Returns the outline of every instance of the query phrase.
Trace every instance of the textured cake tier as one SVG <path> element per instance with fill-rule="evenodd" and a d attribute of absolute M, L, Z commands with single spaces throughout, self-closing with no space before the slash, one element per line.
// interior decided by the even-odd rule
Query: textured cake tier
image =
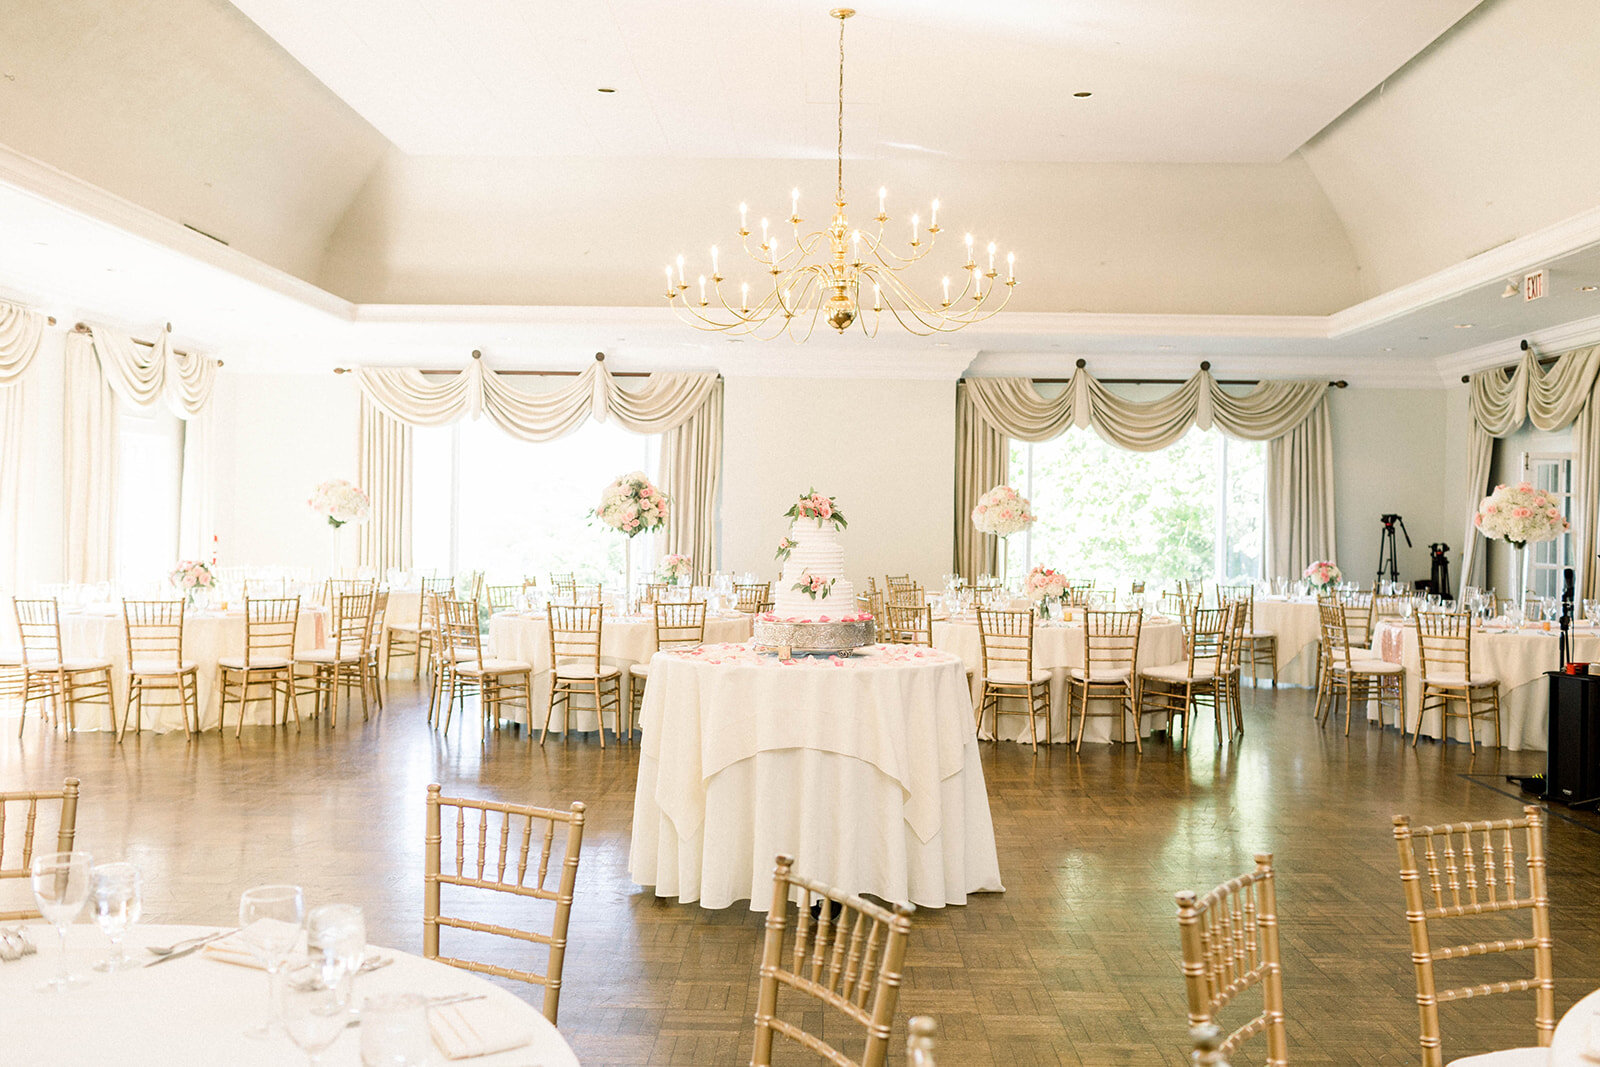
<path fill-rule="evenodd" d="M 848 622 L 796 622 L 758 618 L 753 626 L 753 641 L 759 647 L 792 654 L 841 652 L 872 645 L 876 639 L 875 623 L 871 619 Z"/>
<path fill-rule="evenodd" d="M 819 526 L 814 519 L 804 518 L 793 522 L 788 536 L 797 543 L 786 562 L 773 596 L 773 613 L 781 618 L 814 619 L 822 615 L 837 616 L 854 612 L 856 608 L 853 584 L 844 579 L 844 552 L 835 527 L 830 522 Z M 835 580 L 828 597 L 814 599 L 792 588 L 807 574 Z"/>

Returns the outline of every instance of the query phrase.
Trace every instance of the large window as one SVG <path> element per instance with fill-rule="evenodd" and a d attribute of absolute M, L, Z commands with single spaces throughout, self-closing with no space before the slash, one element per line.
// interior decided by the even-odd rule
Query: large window
<path fill-rule="evenodd" d="M 1532 543 L 1528 569 L 1529 588 L 1538 596 L 1561 596 L 1561 575 L 1565 567 L 1578 565 L 1574 562 L 1573 536 L 1570 532 L 1557 539 Z M 1544 490 L 1557 501 L 1569 523 L 1572 519 L 1572 459 L 1570 454 L 1525 453 L 1523 457 L 1523 477 L 1537 488 Z"/>
<path fill-rule="evenodd" d="M 658 463 L 658 437 L 631 433 L 612 424 L 587 421 L 578 431 L 551 442 L 531 443 L 515 439 L 486 419 L 414 430 L 413 558 L 418 570 L 446 575 L 481 569 L 494 582 L 514 582 L 531 575 L 544 584 L 550 571 L 574 572 L 580 581 L 616 583 L 622 573 L 625 539 L 590 517 L 604 486 L 620 474 L 641 469 L 655 480 Z M 635 578 L 656 558 L 652 534 L 633 539 Z"/>
<path fill-rule="evenodd" d="M 1132 452 L 1107 443 L 1094 432 L 1075 429 L 1049 441 L 1035 444 L 1013 442 L 1010 460 L 1012 485 L 1030 499 L 1038 520 L 1027 534 L 1012 538 L 1008 562 L 1009 576 L 1017 578 L 1039 563 L 1075 578 L 1093 578 L 1100 585 L 1122 585 L 1140 579 L 1156 592 L 1176 580 L 1260 578 L 1263 542 L 1265 445 L 1194 429 L 1169 448 L 1150 453 Z"/>
<path fill-rule="evenodd" d="M 117 575 L 124 587 L 141 587 L 153 582 L 163 582 L 178 560 L 184 427 L 182 421 L 159 404 L 141 409 L 118 404 L 118 445 L 115 535 Z"/>

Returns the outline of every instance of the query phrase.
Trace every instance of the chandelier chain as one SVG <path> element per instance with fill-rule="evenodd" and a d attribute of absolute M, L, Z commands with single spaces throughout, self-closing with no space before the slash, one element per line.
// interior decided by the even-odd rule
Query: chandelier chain
<path fill-rule="evenodd" d="M 838 83 L 837 133 L 836 156 L 836 203 L 843 204 L 842 177 L 843 161 L 844 107 L 845 39 L 845 20 L 841 18 L 839 22 L 839 60 Z"/>

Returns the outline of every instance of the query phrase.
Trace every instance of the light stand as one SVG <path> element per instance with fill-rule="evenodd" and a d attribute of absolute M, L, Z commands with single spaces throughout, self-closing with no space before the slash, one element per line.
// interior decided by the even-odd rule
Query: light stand
<path fill-rule="evenodd" d="M 1380 516 L 1382 526 L 1378 557 L 1377 580 L 1380 584 L 1385 579 L 1385 565 L 1387 560 L 1388 580 L 1392 583 L 1399 583 L 1399 571 L 1397 547 L 1395 539 L 1396 524 L 1405 538 L 1408 547 L 1413 547 L 1401 516 L 1397 514 L 1385 514 Z"/>

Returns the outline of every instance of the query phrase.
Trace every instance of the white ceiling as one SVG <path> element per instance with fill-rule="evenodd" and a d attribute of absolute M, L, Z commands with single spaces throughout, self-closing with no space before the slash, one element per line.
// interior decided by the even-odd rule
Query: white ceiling
<path fill-rule="evenodd" d="M 959 159 L 1068 162 L 1275 162 L 1284 159 L 1478 5 L 1479 0 L 1030 0 L 866 0 L 848 27 L 846 152 L 864 158 L 928 154 Z M 814 158 L 833 155 L 836 31 L 827 0 L 701 0 L 692 4 L 607 0 L 557 4 L 507 0 L 232 0 L 235 6 L 404 152 L 418 155 Z"/>

